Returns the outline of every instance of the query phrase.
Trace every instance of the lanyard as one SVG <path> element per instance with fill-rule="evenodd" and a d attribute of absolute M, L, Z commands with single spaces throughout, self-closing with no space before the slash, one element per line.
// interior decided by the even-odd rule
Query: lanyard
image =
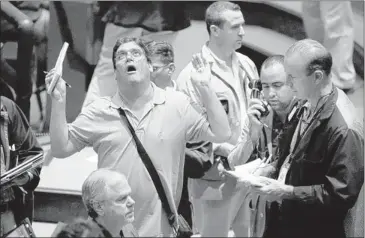
<path fill-rule="evenodd" d="M 269 162 L 270 161 L 266 161 L 272 156 L 272 137 L 270 138 L 269 139 L 265 129 L 266 128 L 262 128 L 262 138 L 259 143 L 260 144 L 256 146 L 256 150 L 257 154 L 261 160 Z M 267 140 L 270 139 L 270 142 Z M 272 133 L 271 134 L 272 136 Z"/>
<path fill-rule="evenodd" d="M 303 118 L 299 118 L 299 122 L 294 133 L 291 141 L 289 154 L 285 159 L 283 164 L 280 169 L 279 174 L 278 181 L 284 184 L 285 184 L 286 177 L 292 161 L 292 157 L 294 149 L 297 148 L 301 135 L 304 135 L 308 128 L 317 118 L 323 110 L 328 98 L 329 97 L 326 97 L 324 102 L 321 106 L 315 113 L 309 122 L 309 123 L 305 122 L 305 128 L 303 128 Z M 303 113 L 302 116 L 300 117 L 303 117 Z"/>
<path fill-rule="evenodd" d="M 280 169 L 279 174 L 278 181 L 281 183 L 285 184 L 286 177 L 292 161 L 292 156 L 294 148 L 294 147 L 297 143 L 299 140 L 301 123 L 301 120 L 300 120 L 293 135 L 290 146 L 290 152 L 286 158 Z"/>

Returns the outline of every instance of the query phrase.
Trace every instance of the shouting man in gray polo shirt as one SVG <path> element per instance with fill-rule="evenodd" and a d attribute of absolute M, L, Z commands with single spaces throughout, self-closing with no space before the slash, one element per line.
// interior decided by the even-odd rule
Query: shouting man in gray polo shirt
<path fill-rule="evenodd" d="M 192 70 L 194 84 L 203 99 L 204 109 L 198 109 L 184 94 L 170 90 L 163 90 L 155 86 L 150 80 L 151 66 L 148 51 L 145 44 L 142 40 L 134 38 L 122 38 L 117 41 L 113 51 L 113 60 L 118 88 L 117 93 L 112 97 L 99 98 L 83 109 L 80 114 L 73 123 L 67 125 L 65 108 L 66 102 L 66 84 L 61 78 L 52 93 L 51 136 L 51 147 L 53 156 L 61 158 L 69 156 L 87 146 L 92 146 L 98 154 L 98 167 L 117 170 L 126 176 L 132 190 L 132 196 L 135 200 L 135 226 L 141 236 L 168 236 L 172 234 L 172 230 L 164 213 L 157 193 L 149 174 L 139 156 L 125 121 L 121 120 L 118 109 L 123 108 L 129 120 L 159 173 L 166 190 L 170 191 L 170 202 L 176 214 L 175 204 L 180 200 L 183 181 L 184 150 L 186 142 L 206 140 L 214 142 L 223 142 L 229 138 L 231 134 L 226 114 L 214 92 L 211 88 L 209 67 L 206 63 L 196 60 Z M 46 83 L 48 88 L 55 70 L 52 70 L 46 77 Z"/>

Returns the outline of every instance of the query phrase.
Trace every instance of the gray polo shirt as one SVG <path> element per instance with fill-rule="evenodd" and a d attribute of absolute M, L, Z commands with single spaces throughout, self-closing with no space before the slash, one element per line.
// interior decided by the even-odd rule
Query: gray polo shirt
<path fill-rule="evenodd" d="M 127 126 L 121 119 L 117 110 L 120 106 L 125 110 L 128 118 L 149 155 L 159 173 L 164 185 L 169 187 L 174 205 L 179 203 L 183 181 L 183 170 L 185 155 L 184 151 L 186 142 L 206 140 L 209 129 L 209 124 L 205 116 L 191 103 L 189 98 L 182 93 L 171 90 L 162 90 L 153 84 L 154 92 L 154 97 L 144 116 L 139 120 L 127 109 L 118 94 L 113 97 L 104 97 L 96 100 L 86 107 L 69 127 L 70 140 L 80 150 L 87 146 L 92 146 L 98 155 L 98 168 L 108 168 L 117 170 L 126 176 L 132 189 L 132 197 L 135 201 L 135 224 L 140 236 L 156 236 L 162 234 L 166 236 L 171 234 L 171 230 L 152 181 L 144 165 L 139 156 Z"/>

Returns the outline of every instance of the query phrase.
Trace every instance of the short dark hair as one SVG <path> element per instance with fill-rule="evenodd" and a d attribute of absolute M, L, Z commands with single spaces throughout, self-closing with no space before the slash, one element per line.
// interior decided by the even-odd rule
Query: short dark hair
<path fill-rule="evenodd" d="M 112 57 L 113 65 L 114 69 L 116 69 L 116 65 L 115 56 L 117 51 L 120 46 L 126 43 L 130 42 L 134 42 L 142 48 L 144 52 L 148 62 L 150 62 L 150 57 L 149 52 L 147 47 L 147 43 L 146 41 L 139 38 L 133 37 L 122 37 L 124 38 L 119 38 L 116 42 L 113 49 Z"/>
<path fill-rule="evenodd" d="M 308 64 L 306 70 L 306 75 L 308 76 L 312 74 L 317 70 L 321 70 L 325 72 L 326 76 L 328 76 L 330 75 L 333 62 L 332 61 L 332 57 L 330 53 L 328 51 L 327 54 L 318 57 L 311 60 Z"/>
<path fill-rule="evenodd" d="M 174 61 L 174 54 L 173 47 L 168 42 L 162 41 L 158 42 L 156 41 L 152 41 L 148 43 L 148 48 L 150 55 L 150 57 L 155 57 L 155 56 L 159 57 L 161 61 L 165 64 L 173 63 Z"/>
<path fill-rule="evenodd" d="M 207 30 L 210 36 L 210 27 L 211 25 L 215 25 L 219 27 L 222 27 L 223 22 L 224 24 L 225 19 L 222 18 L 222 14 L 223 12 L 228 10 L 235 11 L 240 11 L 241 9 L 239 5 L 231 2 L 222 1 L 218 1 L 213 3 L 206 9 L 205 15 L 205 19 Z"/>
<path fill-rule="evenodd" d="M 271 67 L 277 64 L 284 65 L 284 55 L 274 55 L 269 57 L 263 62 L 263 63 L 261 67 L 260 73 L 265 69 L 269 67 Z"/>

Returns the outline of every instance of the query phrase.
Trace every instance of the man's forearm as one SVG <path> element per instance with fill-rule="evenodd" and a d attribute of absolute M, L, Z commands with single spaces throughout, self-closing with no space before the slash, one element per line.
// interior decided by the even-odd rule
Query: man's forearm
<path fill-rule="evenodd" d="M 252 141 L 248 138 L 245 138 L 236 145 L 231 152 L 228 157 L 228 159 L 229 163 L 233 166 L 241 165 L 246 163 L 250 157 L 254 149 L 254 145 Z"/>
<path fill-rule="evenodd" d="M 216 95 L 210 84 L 205 85 L 197 85 L 196 87 L 201 96 L 202 102 L 206 110 L 207 114 L 208 121 L 210 125 L 210 129 L 215 136 L 220 138 L 224 141 L 228 140 L 231 135 L 231 132 L 228 120 L 228 118 L 224 109 Z"/>
<path fill-rule="evenodd" d="M 232 150 L 230 154 L 229 155 L 228 159 L 232 166 L 234 166 L 241 165 L 246 163 L 250 157 L 257 143 L 259 135 L 255 135 L 258 133 L 252 133 L 252 131 L 250 127 L 250 122 L 248 118 L 247 117 L 242 119 L 242 131 L 238 142 Z"/>
<path fill-rule="evenodd" d="M 52 100 L 52 108 L 50 126 L 51 148 L 52 154 L 53 156 L 61 158 L 65 156 L 64 153 L 63 148 L 67 148 L 68 142 L 68 130 L 66 118 L 66 101 L 59 102 L 56 100 Z"/>

